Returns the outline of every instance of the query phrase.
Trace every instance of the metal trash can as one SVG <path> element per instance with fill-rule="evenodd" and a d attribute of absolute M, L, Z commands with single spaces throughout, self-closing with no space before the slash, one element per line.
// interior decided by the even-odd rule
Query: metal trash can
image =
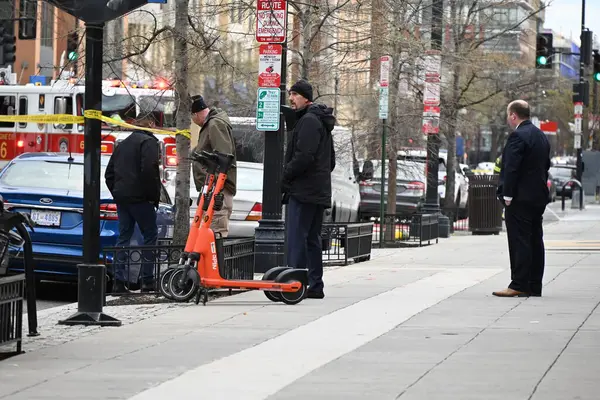
<path fill-rule="evenodd" d="M 475 234 L 499 234 L 502 230 L 502 215 L 503 205 L 498 199 L 496 194 L 499 176 L 496 174 L 492 175 L 474 175 L 469 178 L 469 231 Z"/>

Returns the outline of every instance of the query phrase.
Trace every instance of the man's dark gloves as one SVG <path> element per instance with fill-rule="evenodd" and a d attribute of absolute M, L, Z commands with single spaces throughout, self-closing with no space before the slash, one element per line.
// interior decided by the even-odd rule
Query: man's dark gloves
<path fill-rule="evenodd" d="M 220 192 L 214 196 L 214 210 L 217 211 L 221 211 L 223 207 L 224 203 L 224 196 L 222 192 Z"/>

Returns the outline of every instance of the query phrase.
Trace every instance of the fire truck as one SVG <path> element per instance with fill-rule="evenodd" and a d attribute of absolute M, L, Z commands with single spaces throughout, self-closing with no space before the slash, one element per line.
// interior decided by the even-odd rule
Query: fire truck
<path fill-rule="evenodd" d="M 132 124 L 139 113 L 152 112 L 158 122 L 157 128 L 175 128 L 175 92 L 169 89 L 167 82 L 160 80 L 153 82 L 123 82 L 119 80 L 107 80 L 103 82 L 102 99 L 102 115 Z M 85 82 L 71 79 L 58 79 L 47 85 L 28 84 L 24 85 L 0 84 L 0 116 L 23 116 L 64 114 L 83 117 Z M 19 154 L 33 152 L 83 153 L 84 145 L 84 124 L 56 123 L 41 124 L 29 122 L 0 122 L 0 166 L 4 165 Z M 131 130 L 102 122 L 102 154 L 111 154 L 118 143 L 130 134 Z M 177 161 L 174 136 L 167 134 L 155 134 L 161 144 L 162 170 L 177 167 Z"/>

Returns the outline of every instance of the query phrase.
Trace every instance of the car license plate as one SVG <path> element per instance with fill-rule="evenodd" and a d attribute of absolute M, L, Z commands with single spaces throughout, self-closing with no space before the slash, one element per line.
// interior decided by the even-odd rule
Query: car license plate
<path fill-rule="evenodd" d="M 33 222 L 37 225 L 42 226 L 56 226 L 56 227 L 60 226 L 61 220 L 61 212 L 57 211 L 47 211 L 37 210 L 33 209 L 31 213 L 31 218 Z"/>

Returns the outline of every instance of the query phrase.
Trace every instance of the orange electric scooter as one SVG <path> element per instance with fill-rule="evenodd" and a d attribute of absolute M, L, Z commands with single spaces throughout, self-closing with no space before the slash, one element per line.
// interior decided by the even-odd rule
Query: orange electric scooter
<path fill-rule="evenodd" d="M 207 305 L 209 289 L 230 289 L 263 290 L 268 299 L 276 302 L 280 301 L 286 304 L 296 304 L 302 301 L 305 297 L 308 281 L 308 270 L 285 267 L 273 267 L 265 273 L 261 281 L 249 280 L 228 280 L 221 277 L 218 266 L 224 264 L 224 256 L 222 248 L 222 238 L 216 236 L 210 227 L 215 210 L 220 210 L 223 205 L 223 195 L 222 191 L 227 177 L 227 172 L 233 165 L 234 156 L 217 153 L 204 152 L 192 154 L 193 162 L 199 162 L 208 169 L 216 163 L 217 169 L 215 173 L 216 181 L 207 194 L 204 205 L 204 212 L 197 232 L 190 231 L 189 243 L 191 236 L 195 234 L 193 251 L 187 253 L 185 263 L 173 271 L 170 275 L 168 291 L 175 301 L 187 302 L 195 296 L 198 305 L 201 295 L 203 304 Z"/>
<path fill-rule="evenodd" d="M 215 175 L 217 172 L 218 165 L 207 158 L 203 164 L 206 169 L 205 183 L 202 191 L 199 195 L 197 201 L 197 206 L 193 220 L 191 224 L 188 236 L 184 250 L 181 255 L 177 265 L 171 266 L 160 275 L 159 287 L 161 294 L 168 299 L 174 300 L 169 288 L 169 283 L 171 276 L 177 268 L 185 265 L 188 260 L 188 256 L 193 250 L 198 234 L 203 214 L 207 209 L 210 200 L 207 200 L 208 196 L 215 184 Z"/>

